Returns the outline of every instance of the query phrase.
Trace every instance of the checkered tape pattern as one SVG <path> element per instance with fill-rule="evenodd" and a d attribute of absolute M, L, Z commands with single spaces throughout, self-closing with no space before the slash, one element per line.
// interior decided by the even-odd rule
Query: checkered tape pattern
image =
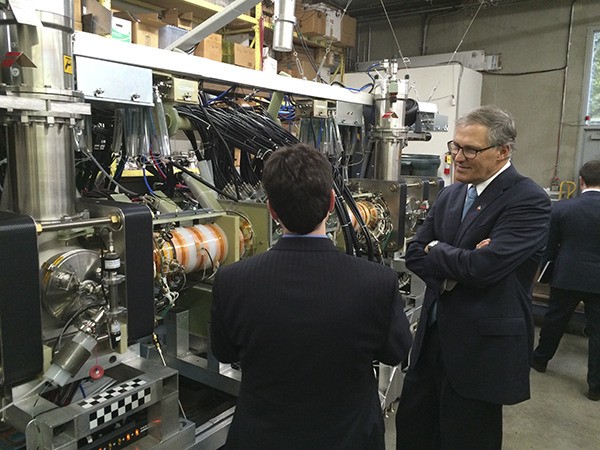
<path fill-rule="evenodd" d="M 135 409 L 151 400 L 151 387 L 146 387 L 116 401 L 110 402 L 113 398 L 121 395 L 141 387 L 148 383 L 144 380 L 137 378 L 82 401 L 78 404 L 84 409 L 90 409 L 106 403 L 106 406 L 97 409 L 89 414 L 90 431 L 126 413 Z"/>

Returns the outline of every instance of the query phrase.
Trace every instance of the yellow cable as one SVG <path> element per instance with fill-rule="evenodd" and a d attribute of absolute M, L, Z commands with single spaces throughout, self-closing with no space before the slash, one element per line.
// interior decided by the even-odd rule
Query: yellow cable
<path fill-rule="evenodd" d="M 572 196 L 575 192 L 577 187 L 575 183 L 571 181 L 562 181 L 559 186 L 559 200 L 563 198 L 563 190 L 563 186 L 566 186 L 565 193 L 564 191 L 565 196 L 564 198 L 571 198 Z"/>

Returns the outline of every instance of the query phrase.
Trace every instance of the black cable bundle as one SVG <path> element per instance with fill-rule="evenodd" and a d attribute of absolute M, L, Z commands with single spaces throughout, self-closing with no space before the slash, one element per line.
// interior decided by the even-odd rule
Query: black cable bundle
<path fill-rule="evenodd" d="M 110 172 L 110 168 L 115 159 L 112 150 L 114 119 L 111 111 L 94 109 L 92 119 L 93 125 L 91 130 L 92 142 L 91 154 L 106 171 Z M 97 165 L 84 154 L 76 153 L 76 165 L 80 167 L 76 172 L 76 186 L 79 191 L 85 194 L 89 192 L 93 192 L 97 189 L 96 183 L 100 170 Z M 98 188 L 110 188 L 110 180 L 106 179 L 103 186 L 99 186 Z M 122 166 L 116 169 L 122 170 Z M 114 179 L 118 180 L 117 175 Z"/>
<path fill-rule="evenodd" d="M 295 137 L 270 118 L 262 109 L 258 110 L 248 107 L 243 107 L 227 99 L 220 99 L 226 106 L 215 106 L 211 104 L 195 106 L 176 106 L 177 111 L 192 122 L 197 130 L 204 144 L 204 153 L 203 158 L 212 162 L 216 188 L 223 190 L 226 185 L 231 183 L 235 186 L 239 197 L 239 189 L 240 183 L 247 183 L 253 186 L 258 184 L 261 178 L 264 158 L 270 153 L 278 148 L 300 142 Z M 236 169 L 234 162 L 234 149 L 240 149 L 239 173 Z M 195 140 L 193 133 L 188 132 L 187 136 L 191 141 Z"/>
<path fill-rule="evenodd" d="M 376 258 L 372 237 L 361 216 L 357 205 L 350 190 L 344 181 L 342 176 L 338 167 L 333 166 L 334 190 L 336 195 L 335 202 L 335 210 L 338 216 L 342 230 L 346 247 L 346 253 L 350 254 L 354 254 L 358 257 L 364 256 L 359 239 L 352 225 L 348 209 L 355 218 L 363 235 L 367 253 L 366 256 L 371 262 Z"/>
<path fill-rule="evenodd" d="M 336 214 L 338 217 L 347 254 L 352 255 L 361 256 L 360 247 L 350 219 L 340 187 L 335 179 L 334 181 L 335 201 L 334 206 Z"/>

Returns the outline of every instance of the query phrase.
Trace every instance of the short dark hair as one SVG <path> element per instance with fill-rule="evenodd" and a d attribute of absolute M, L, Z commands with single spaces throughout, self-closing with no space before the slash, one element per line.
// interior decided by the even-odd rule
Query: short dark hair
<path fill-rule="evenodd" d="M 600 160 L 593 160 L 584 164 L 581 168 L 579 172 L 580 176 L 584 182 L 588 187 L 600 187 Z"/>
<path fill-rule="evenodd" d="M 488 145 L 502 146 L 508 144 L 513 150 L 517 134 L 516 126 L 513 119 L 509 113 L 494 105 L 485 105 L 472 110 L 458 120 L 455 127 L 477 124 L 482 125 L 488 128 Z"/>
<path fill-rule="evenodd" d="M 328 215 L 330 204 L 330 193 L 333 186 L 332 167 L 328 160 L 313 147 L 303 144 L 296 145 L 281 148 L 272 153 L 265 163 L 262 176 L 262 183 L 271 206 L 283 224 L 289 231 L 300 234 L 307 234 L 315 230 L 318 225 Z"/>

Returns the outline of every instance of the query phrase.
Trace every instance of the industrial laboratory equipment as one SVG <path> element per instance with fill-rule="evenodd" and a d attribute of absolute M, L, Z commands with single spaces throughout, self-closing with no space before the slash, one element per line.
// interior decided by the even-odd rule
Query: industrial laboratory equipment
<path fill-rule="evenodd" d="M 75 87 L 72 45 L 73 21 L 72 1 L 45 1 L 4 3 L 0 10 L 0 47 L 4 56 L 0 94 L 1 118 L 4 126 L 3 141 L 7 169 L 4 177 L 0 231 L 2 246 L 2 291 L 0 295 L 0 338 L 4 420 L 26 436 L 27 448 L 82 448 L 86 446 L 102 446 L 121 441 L 165 448 L 174 445 L 182 448 L 194 441 L 193 423 L 179 420 L 177 372 L 144 359 L 134 352 L 136 340 L 152 333 L 154 326 L 152 254 L 152 215 L 145 205 L 78 198 L 75 188 L 74 146 L 92 109 Z M 86 394 L 79 401 L 74 393 L 78 391 Z"/>
<path fill-rule="evenodd" d="M 209 337 L 212 278 L 219 267 L 267 250 L 281 234 L 268 213 L 259 179 L 263 162 L 277 148 L 309 138 L 331 158 L 341 199 L 326 228 L 341 250 L 400 268 L 405 242 L 412 235 L 443 184 L 435 177 L 408 177 L 400 175 L 401 150 L 412 140 L 427 140 L 428 132 L 407 125 L 407 81 L 398 78 L 396 62 L 385 62 L 386 74 L 374 87 L 374 95 L 245 69 L 177 52 L 121 43 L 86 33 L 73 33 L 73 5 L 67 0 L 38 0 L 30 2 L 0 2 L 0 47 L 4 55 L 1 71 L 0 115 L 4 128 L 0 153 L 2 192 L 0 207 L 0 379 L 3 420 L 25 436 L 27 448 L 119 448 L 134 444 L 142 448 L 218 448 L 224 441 L 242 374 L 238 366 L 219 364 L 211 354 Z M 211 389 L 192 409 L 221 394 L 224 400 L 210 415 L 191 415 L 184 389 Z M 281 93 L 281 104 L 273 108 L 284 127 L 268 117 L 256 92 Z M 394 395 L 391 382 L 399 371 L 379 367 L 384 407 Z M 290 133 L 293 120 L 301 120 L 299 134 Z M 399 268 L 399 287 L 410 283 Z M 406 313 L 418 311 L 418 305 L 410 304 Z"/>

